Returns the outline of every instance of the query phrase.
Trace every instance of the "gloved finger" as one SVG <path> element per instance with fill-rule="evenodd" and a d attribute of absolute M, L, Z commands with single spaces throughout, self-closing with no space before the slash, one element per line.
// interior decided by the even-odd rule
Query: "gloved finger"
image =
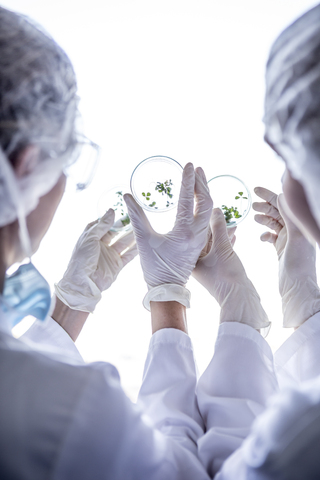
<path fill-rule="evenodd" d="M 236 231 L 237 227 L 237 226 L 229 228 L 227 230 L 228 235 L 230 239 L 230 241 L 233 237 Z"/>
<path fill-rule="evenodd" d="M 155 233 L 149 222 L 143 210 L 137 203 L 134 199 L 131 194 L 125 194 L 123 197 L 126 203 L 130 219 L 135 235 L 137 239 L 141 239 L 145 238 L 146 234 Z"/>
<path fill-rule="evenodd" d="M 212 232 L 210 227 L 207 231 L 207 239 L 206 244 L 202 250 L 200 254 L 199 259 L 203 258 L 205 256 L 211 251 L 212 245 Z"/>
<path fill-rule="evenodd" d="M 126 235 L 123 236 L 113 243 L 112 247 L 116 252 L 120 254 L 122 252 L 126 249 L 130 247 L 134 244 L 135 244 L 135 239 L 133 231 L 129 231 Z"/>
<path fill-rule="evenodd" d="M 114 238 L 115 237 L 120 233 L 116 231 L 109 230 L 100 240 L 101 241 L 107 246 L 109 245 Z"/>
<path fill-rule="evenodd" d="M 263 213 L 270 217 L 274 218 L 277 221 L 283 226 L 284 226 L 284 221 L 278 209 L 279 208 L 276 208 L 272 205 L 267 202 L 255 202 L 252 204 L 252 208 L 256 211 Z"/>
<path fill-rule="evenodd" d="M 99 219 L 94 220 L 96 221 L 91 222 L 85 227 L 84 232 L 88 231 L 91 227 L 99 222 Z"/>
<path fill-rule="evenodd" d="M 182 181 L 179 198 L 177 212 L 176 220 L 176 224 L 181 223 L 191 223 L 193 220 L 194 196 L 195 180 L 195 173 L 194 168 L 192 163 L 187 163 L 183 170 Z"/>
<path fill-rule="evenodd" d="M 123 266 L 127 265 L 127 264 L 137 256 L 138 252 L 137 245 L 135 244 L 129 248 L 122 256 L 121 254 L 121 258 L 123 262 Z"/>
<path fill-rule="evenodd" d="M 257 223 L 267 226 L 276 232 L 276 234 L 279 234 L 283 227 L 279 222 L 275 220 L 271 217 L 264 215 L 255 215 L 254 218 Z"/>
<path fill-rule="evenodd" d="M 226 223 L 224 214 L 218 207 L 212 210 L 212 215 L 210 220 L 210 224 L 212 232 L 212 239 L 213 245 L 210 254 L 219 254 L 219 256 L 225 256 L 231 252 L 232 248 L 230 240 L 228 235 Z"/>
<path fill-rule="evenodd" d="M 236 240 L 236 236 L 235 235 L 231 238 L 230 242 L 231 240 L 231 245 L 233 249 Z"/>
<path fill-rule="evenodd" d="M 272 205 L 273 205 L 273 207 L 277 208 L 277 194 L 265 188 L 261 187 L 257 187 L 253 189 L 257 196 L 258 196 L 264 200 Z"/>
<path fill-rule="evenodd" d="M 200 167 L 196 167 L 195 172 L 197 174 L 198 174 L 204 183 L 207 184 L 207 181 L 206 176 L 203 169 Z"/>
<path fill-rule="evenodd" d="M 265 242 L 269 242 L 270 243 L 275 244 L 278 238 L 278 235 L 274 234 L 270 232 L 264 232 L 260 237 L 261 241 Z"/>
<path fill-rule="evenodd" d="M 99 220 L 98 222 L 93 224 L 87 231 L 87 233 L 89 236 L 98 240 L 101 240 L 103 236 L 105 236 L 113 225 L 114 223 L 115 214 L 114 210 L 110 208 Z"/>
<path fill-rule="evenodd" d="M 212 201 L 204 172 L 201 167 L 198 167 L 195 172 L 195 185 L 194 192 L 196 201 L 195 212 L 194 216 L 197 217 L 201 216 L 201 223 L 208 224 L 210 219 L 213 207 L 213 201 Z"/>

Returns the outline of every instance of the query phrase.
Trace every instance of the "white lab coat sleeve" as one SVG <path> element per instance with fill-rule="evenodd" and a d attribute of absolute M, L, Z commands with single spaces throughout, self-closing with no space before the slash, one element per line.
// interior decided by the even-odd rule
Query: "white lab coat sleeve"
<path fill-rule="evenodd" d="M 224 461 L 238 448 L 249 433 L 252 424 L 255 419 L 264 409 L 268 398 L 279 390 L 273 363 L 273 356 L 269 346 L 259 333 L 250 326 L 234 322 L 227 322 L 220 325 L 215 347 L 215 351 L 211 362 L 199 380 L 197 388 L 197 397 L 200 411 L 206 427 L 206 433 L 198 441 L 199 456 L 211 477 L 215 475 L 221 467 Z"/>
<path fill-rule="evenodd" d="M 142 412 L 138 405 L 133 405 L 123 392 L 117 379 L 112 379 L 107 370 L 104 379 L 104 371 L 107 367 L 102 364 L 96 364 L 96 375 L 91 375 L 84 392 L 78 400 L 75 406 L 73 417 L 64 440 L 54 474 L 51 478 L 55 480 L 86 480 L 90 478 L 97 480 L 167 480 L 210 480 L 198 458 L 192 454 L 173 439 L 164 435 L 153 426 L 147 415 Z M 154 391 L 154 397 L 158 397 L 158 392 Z"/>
<path fill-rule="evenodd" d="M 197 378 L 197 374 L 191 341 L 188 335 L 178 329 L 166 328 L 158 331 L 152 336 L 145 365 L 142 385 L 138 397 L 138 404 L 144 412 L 152 421 L 154 426 L 167 437 L 171 438 L 193 454 L 197 456 L 197 441 L 203 434 L 203 422 L 198 409 L 195 393 Z"/>
<path fill-rule="evenodd" d="M 48 316 L 43 322 L 38 320 L 35 321 L 32 325 L 23 335 L 19 337 L 21 341 L 28 343 L 29 345 L 33 344 L 33 348 L 45 351 L 56 351 L 61 353 L 64 357 L 76 362 L 84 363 L 84 361 L 74 342 L 64 329 L 52 318 Z"/>
<path fill-rule="evenodd" d="M 310 380 L 320 375 L 320 311 L 302 324 L 283 344 L 274 355 L 275 368 L 280 387 L 288 387 L 296 385 L 303 381 Z"/>

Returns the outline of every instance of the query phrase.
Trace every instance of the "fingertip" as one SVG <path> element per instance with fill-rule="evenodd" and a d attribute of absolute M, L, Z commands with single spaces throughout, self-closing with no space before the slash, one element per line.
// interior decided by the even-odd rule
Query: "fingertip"
<path fill-rule="evenodd" d="M 185 166 L 184 168 L 187 169 L 193 169 L 194 167 L 192 162 L 188 162 Z"/>
<path fill-rule="evenodd" d="M 130 197 L 132 197 L 132 195 L 128 193 L 125 193 L 123 196 L 123 198 L 127 204 L 128 199 L 130 202 Z"/>
<path fill-rule="evenodd" d="M 114 216 L 114 210 L 111 208 L 110 207 L 107 211 L 101 218 L 102 221 L 109 221 L 109 220 L 112 216 L 113 214 Z"/>
<path fill-rule="evenodd" d="M 197 167 L 195 170 L 195 171 L 197 174 L 202 180 L 206 185 L 207 183 L 207 181 L 205 173 L 202 167 Z"/>
<path fill-rule="evenodd" d="M 219 217 L 224 216 L 224 215 L 221 209 L 219 208 L 213 208 L 212 215 L 214 217 Z"/>

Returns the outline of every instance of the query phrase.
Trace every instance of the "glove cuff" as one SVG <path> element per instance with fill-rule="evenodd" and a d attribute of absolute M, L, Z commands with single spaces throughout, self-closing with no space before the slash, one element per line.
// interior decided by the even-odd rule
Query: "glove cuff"
<path fill-rule="evenodd" d="M 164 302 L 169 301 L 175 301 L 183 305 L 187 308 L 190 308 L 190 302 L 191 292 L 186 288 L 180 285 L 174 284 L 163 284 L 156 287 L 151 288 L 145 296 L 143 300 L 143 305 L 146 309 L 150 311 L 150 301 Z"/>
<path fill-rule="evenodd" d="M 94 309 L 101 298 L 101 293 L 96 286 L 96 290 L 95 294 L 90 291 L 91 295 L 83 295 L 76 291 L 67 291 L 59 284 L 54 284 L 54 288 L 56 297 L 60 299 L 62 303 L 63 303 L 71 309 L 74 310 L 78 310 L 84 312 L 93 313 Z"/>

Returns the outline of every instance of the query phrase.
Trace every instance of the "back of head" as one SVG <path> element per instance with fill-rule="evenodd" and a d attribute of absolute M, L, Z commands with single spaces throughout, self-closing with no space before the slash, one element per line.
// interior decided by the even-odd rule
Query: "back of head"
<path fill-rule="evenodd" d="M 72 137 L 77 104 L 75 75 L 70 61 L 64 52 L 48 34 L 25 17 L 0 7 L 0 145 L 9 158 L 16 151 L 27 144 L 39 144 L 44 151 L 52 150 L 58 153 L 67 147 Z"/>
<path fill-rule="evenodd" d="M 320 226 L 320 203 L 318 199 L 316 184 L 320 181 L 320 4 L 299 18 L 280 35 L 272 47 L 266 69 L 265 122 L 265 138 L 286 161 L 292 176 L 303 185 L 311 208 L 315 217 Z"/>
<path fill-rule="evenodd" d="M 76 146 L 75 132 L 78 98 L 76 94 L 77 87 L 75 75 L 71 62 L 65 53 L 50 36 L 28 18 L 0 7 L 0 206 L 0 227 L 14 221 L 17 217 L 15 202 L 11 194 L 12 188 L 8 183 L 8 174 L 7 159 L 13 164 L 18 152 L 28 145 L 34 145 L 39 147 L 41 163 L 40 168 L 23 180 L 18 188 L 21 194 L 20 202 L 26 215 L 35 208 L 40 197 L 52 188 L 61 174 L 64 164 L 68 162 Z"/>

